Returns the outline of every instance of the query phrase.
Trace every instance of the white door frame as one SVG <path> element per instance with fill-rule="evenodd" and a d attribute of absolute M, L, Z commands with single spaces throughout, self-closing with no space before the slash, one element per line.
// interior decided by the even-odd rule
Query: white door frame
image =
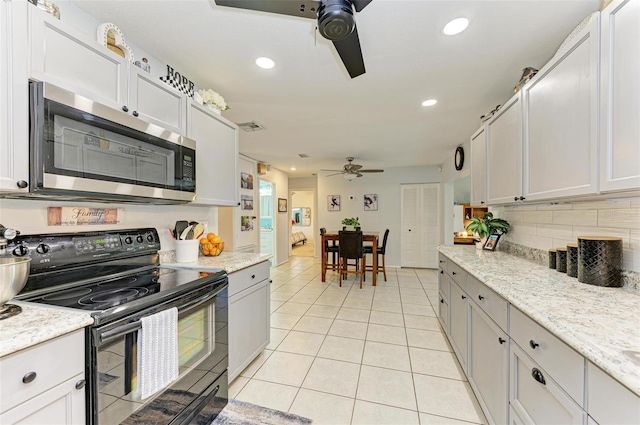
<path fill-rule="evenodd" d="M 289 202 L 288 200 L 290 206 L 289 210 L 293 209 L 293 204 L 292 200 L 293 192 L 313 192 L 313 199 L 311 207 L 311 227 L 315 233 L 314 234 L 314 258 L 319 258 L 320 252 L 318 248 L 319 242 L 319 228 L 317 228 L 318 201 L 317 200 L 317 189 L 312 187 L 310 188 L 301 188 L 289 189 Z M 290 243 L 289 246 L 289 256 L 293 255 L 292 254 L 292 248 Z M 291 224 L 289 224 L 290 228 L 290 235 L 293 230 Z M 289 218 L 291 215 L 290 210 L 289 213 Z"/>
<path fill-rule="evenodd" d="M 277 250 L 278 245 L 277 242 L 277 200 L 276 183 L 264 178 L 260 177 L 258 179 L 258 185 L 262 182 L 272 185 L 272 209 L 271 213 L 273 238 L 272 239 L 272 266 L 276 266 Z M 261 216 L 262 206 L 259 199 L 258 219 L 259 222 Z M 259 190 L 260 188 L 258 187 L 258 198 L 262 197 L 261 196 Z"/>

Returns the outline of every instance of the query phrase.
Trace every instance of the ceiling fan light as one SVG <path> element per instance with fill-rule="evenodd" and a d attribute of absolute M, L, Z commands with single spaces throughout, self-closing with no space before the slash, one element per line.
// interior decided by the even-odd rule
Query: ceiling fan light
<path fill-rule="evenodd" d="M 272 59 L 265 57 L 261 57 L 257 59 L 256 60 L 255 62 L 260 68 L 265 69 L 270 69 L 274 67 L 275 65 L 274 61 Z"/>
<path fill-rule="evenodd" d="M 454 35 L 458 34 L 462 32 L 467 28 L 469 24 L 469 20 L 465 18 L 458 18 L 451 21 L 444 26 L 443 33 L 446 35 Z"/>
<path fill-rule="evenodd" d="M 357 175 L 356 174 L 352 174 L 346 173 L 348 174 L 344 174 L 344 178 L 349 181 L 352 181 L 356 179 L 357 177 Z"/>

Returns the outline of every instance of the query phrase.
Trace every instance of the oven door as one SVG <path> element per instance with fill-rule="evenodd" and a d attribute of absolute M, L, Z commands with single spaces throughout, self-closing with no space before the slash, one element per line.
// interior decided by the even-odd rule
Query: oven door
<path fill-rule="evenodd" d="M 208 286 L 181 296 L 175 300 L 106 325 L 92 329 L 90 333 L 91 343 L 87 415 L 89 424 L 187 424 L 198 418 L 204 423 L 210 423 L 226 404 L 227 394 L 228 337 L 227 332 L 227 289 L 213 293 Z M 167 387 L 149 398 L 142 401 L 137 386 L 137 342 L 140 318 L 173 307 L 178 307 L 178 338 L 179 378 Z"/>

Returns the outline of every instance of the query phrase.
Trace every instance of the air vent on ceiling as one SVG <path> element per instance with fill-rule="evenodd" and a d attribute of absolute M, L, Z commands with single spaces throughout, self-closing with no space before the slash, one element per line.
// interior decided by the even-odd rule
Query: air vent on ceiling
<path fill-rule="evenodd" d="M 301 158 L 307 158 L 310 156 L 308 155 L 303 153 L 300 153 L 297 155 Z"/>
<path fill-rule="evenodd" d="M 237 124 L 241 129 L 248 132 L 252 132 L 256 131 L 265 130 L 265 129 L 266 128 L 259 124 L 254 121 L 250 122 L 246 122 Z"/>

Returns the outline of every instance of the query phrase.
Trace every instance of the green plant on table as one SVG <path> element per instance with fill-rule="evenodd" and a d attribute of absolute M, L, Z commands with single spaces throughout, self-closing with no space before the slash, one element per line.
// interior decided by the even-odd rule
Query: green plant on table
<path fill-rule="evenodd" d="M 494 218 L 492 212 L 486 212 L 483 218 L 474 217 L 468 225 L 467 224 L 466 230 L 478 235 L 482 239 L 496 233 L 499 234 L 506 234 L 510 231 L 511 227 L 509 223 L 506 220 L 498 218 Z"/>
<path fill-rule="evenodd" d="M 358 217 L 352 218 L 354 217 L 349 217 L 351 218 L 346 218 L 342 220 L 341 224 L 345 226 L 347 226 L 360 227 L 361 225 Z"/>

